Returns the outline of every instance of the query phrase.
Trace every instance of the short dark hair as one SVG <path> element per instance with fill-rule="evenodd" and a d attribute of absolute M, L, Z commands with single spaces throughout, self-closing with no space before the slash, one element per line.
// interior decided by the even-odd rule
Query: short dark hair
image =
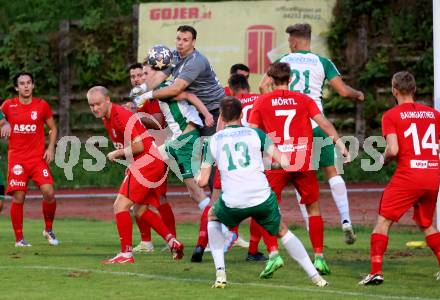
<path fill-rule="evenodd" d="M 240 63 L 236 64 L 235 64 L 231 66 L 230 71 L 231 76 L 232 74 L 236 74 L 238 70 L 247 71 L 245 72 L 250 72 L 250 71 L 249 67 L 243 64 Z"/>
<path fill-rule="evenodd" d="M 228 82 L 229 88 L 235 92 L 239 91 L 237 90 L 243 89 L 250 90 L 250 87 L 247 79 L 244 75 L 240 74 L 232 74 L 229 79 Z"/>
<path fill-rule="evenodd" d="M 241 115 L 242 109 L 242 105 L 240 101 L 236 98 L 235 97 L 227 96 L 220 102 L 220 113 L 224 121 L 227 122 L 238 120 L 239 120 Z"/>
<path fill-rule="evenodd" d="M 194 27 L 187 25 L 183 25 L 178 27 L 177 32 L 190 32 L 192 34 L 192 38 L 195 39 L 197 38 L 197 32 Z"/>
<path fill-rule="evenodd" d="M 141 69 L 143 68 L 142 64 L 138 62 L 132 64 L 130 64 L 128 68 L 128 71 L 134 70 L 135 69 L 139 69 L 137 68 Z"/>
<path fill-rule="evenodd" d="M 32 83 L 34 83 L 34 79 L 32 74 L 30 72 L 22 71 L 14 75 L 13 79 L 13 83 L 16 88 L 18 85 L 18 78 L 21 76 L 29 76 L 31 79 Z"/>
<path fill-rule="evenodd" d="M 291 36 L 305 39 L 310 40 L 311 38 L 311 33 L 312 29 L 310 24 L 306 23 L 302 23 L 304 24 L 297 24 L 291 25 L 287 27 L 285 32 L 289 34 Z"/>
<path fill-rule="evenodd" d="M 406 95 L 414 95 L 416 90 L 416 82 L 414 77 L 410 72 L 406 71 L 401 71 L 396 73 L 395 73 L 392 78 L 392 87 L 399 91 L 401 94 Z"/>
<path fill-rule="evenodd" d="M 275 62 L 269 66 L 269 71 L 268 69 L 267 75 L 273 79 L 275 85 L 279 85 L 288 83 L 290 79 L 290 72 L 291 72 L 289 64 L 280 62 Z"/>

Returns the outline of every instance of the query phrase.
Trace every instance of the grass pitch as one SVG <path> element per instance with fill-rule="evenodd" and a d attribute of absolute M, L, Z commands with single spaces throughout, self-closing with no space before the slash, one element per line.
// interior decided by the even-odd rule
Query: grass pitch
<path fill-rule="evenodd" d="M 197 226 L 192 224 L 178 224 L 178 236 L 186 245 L 186 255 L 182 261 L 172 261 L 169 253 L 159 251 L 165 244 L 153 233 L 153 240 L 156 248 L 154 253 L 135 255 L 136 263 L 132 265 L 101 265 L 100 261 L 115 255 L 119 248 L 115 223 L 110 222 L 76 219 L 57 219 L 54 227 L 61 244 L 57 247 L 49 246 L 42 236 L 43 220 L 25 220 L 25 237 L 34 247 L 23 249 L 15 248 L 13 235 L 9 219 L 2 216 L 0 220 L 0 280 L 1 286 L 0 299 L 193 299 L 413 299 L 438 299 L 440 294 L 440 282 L 434 280 L 433 275 L 437 270 L 437 262 L 429 249 L 407 249 L 404 244 L 410 240 L 421 240 L 423 236 L 410 228 L 401 228 L 392 232 L 388 250 L 384 262 L 385 282 L 382 286 L 368 287 L 358 286 L 357 282 L 369 271 L 369 228 L 357 228 L 358 240 L 353 246 L 343 244 L 342 234 L 339 229 L 327 229 L 325 233 L 325 255 L 333 274 L 326 277 L 331 286 L 321 289 L 313 286 L 299 267 L 281 247 L 281 254 L 285 261 L 285 267 L 276 272 L 273 279 L 259 280 L 258 275 L 265 263 L 245 263 L 246 250 L 234 247 L 226 256 L 228 286 L 223 291 L 209 288 L 216 276 L 210 253 L 205 253 L 204 262 L 200 264 L 190 263 L 190 257 L 196 238 Z M 306 231 L 301 228 L 293 228 L 295 232 L 304 243 L 310 254 L 310 244 Z M 239 232 L 248 239 L 248 224 L 243 224 Z M 134 226 L 134 244 L 139 240 L 136 226 Z"/>

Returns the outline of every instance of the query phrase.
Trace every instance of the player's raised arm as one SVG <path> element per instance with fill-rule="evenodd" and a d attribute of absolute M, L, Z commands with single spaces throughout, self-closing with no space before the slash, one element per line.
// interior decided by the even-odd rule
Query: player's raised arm
<path fill-rule="evenodd" d="M 360 91 L 353 88 L 345 83 L 340 76 L 335 77 L 329 81 L 330 85 L 333 87 L 340 96 L 348 98 L 359 101 L 364 101 L 364 96 L 363 92 Z"/>
<path fill-rule="evenodd" d="M 212 115 L 208 110 L 201 100 L 195 95 L 191 93 L 187 92 L 182 92 L 177 96 L 172 99 L 179 100 L 186 100 L 192 104 L 204 117 L 206 126 L 210 127 L 214 125 L 214 120 Z"/>
<path fill-rule="evenodd" d="M 45 123 L 49 130 L 49 143 L 47 148 L 44 154 L 43 159 L 45 159 L 47 163 L 49 163 L 53 161 L 54 157 L 56 140 L 57 138 L 57 129 L 55 121 L 53 117 L 49 117 L 45 122 Z"/>

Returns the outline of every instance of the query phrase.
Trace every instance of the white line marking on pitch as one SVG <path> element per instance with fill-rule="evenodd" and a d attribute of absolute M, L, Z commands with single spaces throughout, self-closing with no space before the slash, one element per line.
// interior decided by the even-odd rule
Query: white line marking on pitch
<path fill-rule="evenodd" d="M 97 193 L 93 194 L 81 193 L 68 193 L 64 194 L 57 194 L 55 195 L 57 199 L 93 199 L 112 198 L 116 198 L 117 194 L 115 193 Z M 348 193 L 374 193 L 383 192 L 384 188 L 347 188 Z M 167 192 L 167 197 L 178 197 L 189 196 L 189 192 Z M 29 199 L 42 199 L 42 195 L 27 195 L 26 198 Z M 320 189 L 320 192 L 326 193 L 330 193 L 332 191 L 329 189 Z M 6 196 L 6 199 L 10 200 L 11 198 L 10 196 Z"/>
<path fill-rule="evenodd" d="M 200 283 L 206 283 L 208 288 L 212 282 L 203 279 L 191 278 L 180 278 L 176 277 L 132 272 L 115 272 L 102 270 L 77 268 L 50 266 L 0 266 L 0 269 L 24 269 L 47 270 L 61 271 L 82 272 L 120 276 L 130 276 L 156 280 L 165 280 Z M 414 300 L 412 299 L 423 300 L 437 300 L 433 298 L 398 296 L 389 296 L 385 295 L 356 292 L 350 292 L 337 290 L 333 290 L 326 288 L 304 288 L 291 286 L 254 283 L 250 282 L 246 283 L 228 282 L 228 285 L 247 286 L 275 289 L 281 289 L 306 292 L 318 293 L 322 294 L 323 293 L 347 296 L 352 296 L 367 297 L 383 299 Z"/>

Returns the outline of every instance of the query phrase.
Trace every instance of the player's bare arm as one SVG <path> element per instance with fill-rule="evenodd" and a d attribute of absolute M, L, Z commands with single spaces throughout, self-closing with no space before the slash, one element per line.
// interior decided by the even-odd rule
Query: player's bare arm
<path fill-rule="evenodd" d="M 290 165 L 290 160 L 288 156 L 287 156 L 277 149 L 274 144 L 270 144 L 265 151 L 270 156 L 274 159 L 276 163 L 272 163 L 272 168 L 277 169 L 281 168 L 287 170 Z"/>
<path fill-rule="evenodd" d="M 111 161 L 113 162 L 117 159 L 121 157 L 126 157 L 130 155 L 134 156 L 143 152 L 144 150 L 144 145 L 143 145 L 141 136 L 136 136 L 131 142 L 129 146 L 125 147 L 122 149 L 118 149 L 111 152 L 107 154 L 107 158 Z"/>
<path fill-rule="evenodd" d="M 330 84 L 336 91 L 340 96 L 348 98 L 359 101 L 364 101 L 364 96 L 363 92 L 354 89 L 345 83 L 340 76 L 335 77 L 329 81 Z"/>
<path fill-rule="evenodd" d="M 195 95 L 191 93 L 187 92 L 183 92 L 181 93 L 175 97 L 173 99 L 181 101 L 186 100 L 194 106 L 204 117 L 206 126 L 210 127 L 214 125 L 214 119 L 212 115 L 208 110 L 201 100 Z"/>
<path fill-rule="evenodd" d="M 328 136 L 332 138 L 336 146 L 339 150 L 341 154 L 345 157 L 345 162 L 350 162 L 351 158 L 347 149 L 344 144 L 340 139 L 339 135 L 332 123 L 326 118 L 321 114 L 319 114 L 315 116 L 314 115 L 313 119 L 319 126 Z"/>
<path fill-rule="evenodd" d="M 152 98 L 163 99 L 169 98 L 173 98 L 177 96 L 184 91 L 188 87 L 190 83 L 182 79 L 178 78 L 169 86 L 152 92 Z"/>
<path fill-rule="evenodd" d="M 4 119 L 0 120 L 0 137 L 2 138 L 6 138 L 10 136 L 11 130 L 10 124 L 5 120 L 7 119 Z"/>
<path fill-rule="evenodd" d="M 49 130 L 49 143 L 47 148 L 44 154 L 43 159 L 48 163 L 52 162 L 54 158 L 55 147 L 57 136 L 57 129 L 54 118 L 52 117 L 48 119 L 47 119 L 45 123 Z"/>
<path fill-rule="evenodd" d="M 396 158 L 398 154 L 399 148 L 398 143 L 398 139 L 396 134 L 388 134 L 386 137 L 386 146 L 384 154 L 384 163 L 386 163 L 394 158 Z"/>
<path fill-rule="evenodd" d="M 267 73 L 265 73 L 262 78 L 259 84 L 259 90 L 261 94 L 267 93 L 271 91 L 271 86 L 272 82 Z"/>
<path fill-rule="evenodd" d="M 202 163 L 201 169 L 200 172 L 196 178 L 197 184 L 202 188 L 208 185 L 208 183 L 212 168 L 212 165 L 207 163 Z"/>

